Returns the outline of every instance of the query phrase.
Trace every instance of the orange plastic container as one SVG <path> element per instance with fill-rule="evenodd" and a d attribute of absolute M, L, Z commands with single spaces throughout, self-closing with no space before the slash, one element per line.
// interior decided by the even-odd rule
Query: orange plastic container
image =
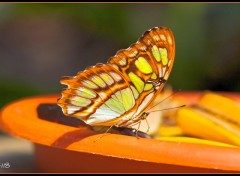
<path fill-rule="evenodd" d="M 240 173 L 240 148 L 227 147 L 193 143 L 167 141 L 145 138 L 137 138 L 133 136 L 129 136 L 117 134 L 109 134 L 97 141 L 95 141 L 97 137 L 102 135 L 91 130 L 85 126 L 81 126 L 75 127 L 45 120 L 38 117 L 37 108 L 41 103 L 56 103 L 57 99 L 61 95 L 45 95 L 22 99 L 9 104 L 2 109 L 0 120 L 0 128 L 4 131 L 14 136 L 26 139 L 34 143 L 35 149 L 36 166 L 39 172 L 72 173 Z M 183 92 L 178 95 L 192 103 L 196 101 L 202 92 Z M 240 102 L 240 95 L 235 93 L 224 93 Z"/>

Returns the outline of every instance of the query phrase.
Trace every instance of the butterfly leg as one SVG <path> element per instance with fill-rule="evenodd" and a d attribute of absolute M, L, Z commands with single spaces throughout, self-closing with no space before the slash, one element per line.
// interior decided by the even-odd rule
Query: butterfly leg
<path fill-rule="evenodd" d="M 136 136 L 139 140 L 138 132 L 140 128 L 141 123 L 141 119 L 138 123 L 138 127 L 136 131 Z"/>
<path fill-rule="evenodd" d="M 140 128 L 141 122 L 142 121 L 139 121 L 136 123 L 133 124 L 136 125 L 138 124 L 137 130 L 136 128 L 132 128 L 130 124 L 129 128 L 130 126 L 133 130 L 134 132 L 135 130 L 135 137 L 139 139 L 138 132 Z"/>
<path fill-rule="evenodd" d="M 138 128 L 137 129 L 133 128 L 131 129 L 136 130 L 136 136 L 138 139 L 138 132 L 140 128 L 141 122 L 143 120 L 145 120 L 147 124 L 147 129 L 145 133 L 148 133 L 150 129 L 150 126 L 148 122 L 147 118 L 143 118 L 145 119 L 140 120 L 136 123 L 135 123 L 128 126 L 131 127 L 131 125 L 137 125 L 138 123 Z"/>
<path fill-rule="evenodd" d="M 111 126 L 100 136 L 94 140 L 94 142 L 98 141 L 100 139 L 104 136 L 115 126 L 119 126 L 119 122 L 117 122 Z"/>
<path fill-rule="evenodd" d="M 150 126 L 146 117 L 145 120 L 147 124 L 147 129 L 146 133 L 148 133 L 150 128 Z"/>
<path fill-rule="evenodd" d="M 103 134 L 94 140 L 94 142 L 98 141 L 100 139 L 108 133 L 112 128 L 112 127 L 116 125 L 115 123 L 114 125 L 110 126 Z"/>

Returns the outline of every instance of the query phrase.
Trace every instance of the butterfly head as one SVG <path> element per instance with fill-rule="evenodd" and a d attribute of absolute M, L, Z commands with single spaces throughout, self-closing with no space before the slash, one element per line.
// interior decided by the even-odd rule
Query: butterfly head
<path fill-rule="evenodd" d="M 160 86 L 160 85 L 164 84 L 167 80 L 163 78 L 165 77 L 159 77 L 159 79 L 153 80 L 148 80 L 147 83 L 151 83 L 153 86 L 156 91 Z"/>
<path fill-rule="evenodd" d="M 140 117 L 140 120 L 144 120 L 148 117 L 149 113 L 147 112 L 143 112 Z"/>

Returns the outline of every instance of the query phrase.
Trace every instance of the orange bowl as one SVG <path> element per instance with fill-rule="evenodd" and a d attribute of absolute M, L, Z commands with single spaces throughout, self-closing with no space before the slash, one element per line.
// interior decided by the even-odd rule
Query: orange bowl
<path fill-rule="evenodd" d="M 14 136 L 26 139 L 34 143 L 35 149 L 36 166 L 39 172 L 72 173 L 210 173 L 240 173 L 240 149 L 238 148 L 192 143 L 168 141 L 164 141 L 148 138 L 137 138 L 133 136 L 129 136 L 118 134 L 110 134 L 106 135 L 99 140 L 95 141 L 101 134 L 93 131 L 85 125 L 73 126 L 46 120 L 38 117 L 37 109 L 40 104 L 49 103 L 55 104 L 60 95 L 46 95 L 42 96 L 30 97 L 13 102 L 6 106 L 1 110 L 0 123 L 0 128 L 4 131 Z M 182 92 L 177 95 L 187 100 L 189 104 L 193 103 L 201 96 L 202 92 Z M 221 93 L 235 99 L 240 102 L 240 95 L 236 93 Z"/>

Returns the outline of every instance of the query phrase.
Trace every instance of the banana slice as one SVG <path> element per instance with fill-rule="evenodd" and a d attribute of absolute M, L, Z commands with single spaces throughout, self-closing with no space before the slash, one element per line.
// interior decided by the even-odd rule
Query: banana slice
<path fill-rule="evenodd" d="M 198 103 L 192 106 L 186 108 L 182 108 L 178 110 L 176 119 L 179 126 L 185 134 L 205 139 L 223 142 L 235 145 L 240 146 L 240 105 L 235 101 L 227 97 L 214 93 L 210 92 L 206 92 L 201 98 Z"/>
<path fill-rule="evenodd" d="M 176 125 L 172 126 L 168 126 L 164 125 L 164 126 L 159 127 L 158 132 L 158 136 L 162 136 L 160 137 L 167 136 L 183 136 L 184 134 L 182 130 L 179 126 Z"/>
<path fill-rule="evenodd" d="M 167 141 L 179 142 L 190 143 L 196 143 L 201 144 L 212 145 L 221 146 L 228 147 L 239 148 L 236 146 L 225 143 L 209 140 L 205 139 L 201 139 L 192 137 L 159 137 L 155 139 L 158 139 L 156 140 Z"/>

